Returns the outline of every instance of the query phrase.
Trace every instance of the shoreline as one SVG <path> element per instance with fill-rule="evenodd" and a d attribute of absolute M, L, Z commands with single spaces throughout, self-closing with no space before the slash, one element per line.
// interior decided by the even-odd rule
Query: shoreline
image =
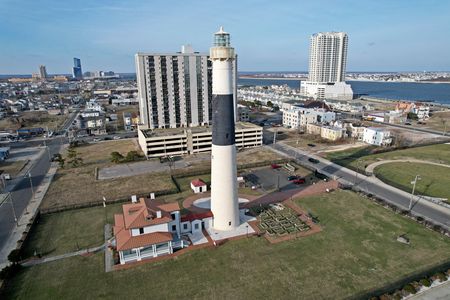
<path fill-rule="evenodd" d="M 450 84 L 450 81 L 391 81 L 375 80 L 353 79 L 347 79 L 346 82 L 350 82 L 354 81 L 359 82 L 363 82 L 390 83 L 409 83 L 428 84 Z M 299 81 L 307 81 L 307 78 L 298 78 L 286 77 L 288 78 L 282 77 L 255 77 L 243 75 L 244 76 L 238 76 L 238 79 L 242 79 L 261 80 L 280 80 Z"/>

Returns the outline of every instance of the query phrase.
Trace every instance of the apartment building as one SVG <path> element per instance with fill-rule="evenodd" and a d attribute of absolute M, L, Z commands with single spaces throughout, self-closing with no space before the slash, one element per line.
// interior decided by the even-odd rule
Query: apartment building
<path fill-rule="evenodd" d="M 137 53 L 135 56 L 141 124 L 142 129 L 189 127 L 203 126 L 211 124 L 212 114 L 212 65 L 208 54 L 204 53 L 194 52 L 192 46 L 182 46 L 181 52 L 175 53 Z M 235 95 L 237 95 L 236 87 L 237 67 L 235 58 L 233 76 Z M 236 109 L 236 98 L 234 100 Z"/>

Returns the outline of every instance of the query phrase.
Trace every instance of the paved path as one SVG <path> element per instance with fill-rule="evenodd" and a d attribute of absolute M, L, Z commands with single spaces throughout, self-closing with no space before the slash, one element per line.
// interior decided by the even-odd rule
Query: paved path
<path fill-rule="evenodd" d="M 446 300 L 450 299 L 450 281 L 446 281 L 448 282 L 438 286 L 437 286 L 420 293 L 406 299 L 411 300 Z"/>
<path fill-rule="evenodd" d="M 315 169 L 333 179 L 337 180 L 341 183 L 349 186 L 353 186 L 358 189 L 368 194 L 372 194 L 404 210 L 408 210 L 411 198 L 411 194 L 386 184 L 375 177 L 371 176 L 366 176 L 331 162 L 323 158 L 279 142 L 279 143 L 266 146 L 269 149 L 295 160 L 299 164 Z M 447 229 L 450 229 L 450 209 L 431 202 L 420 197 L 413 196 L 413 206 L 411 210 L 412 214 L 433 222 L 442 226 Z M 314 158 L 318 160 L 318 163 L 310 163 L 307 158 Z"/>
<path fill-rule="evenodd" d="M 415 159 L 399 159 L 395 160 L 382 160 L 371 164 L 366 167 L 365 172 L 368 174 L 373 174 L 375 168 L 381 165 L 389 163 L 404 162 L 414 163 L 418 163 L 434 165 L 450 168 L 450 165 L 421 160 Z"/>
<path fill-rule="evenodd" d="M 53 162 L 50 168 L 47 173 L 42 180 L 39 186 L 35 187 L 34 192 L 34 197 L 30 201 L 24 210 L 22 215 L 18 217 L 18 221 L 13 225 L 12 231 L 9 235 L 4 241 L 0 250 L 0 269 L 8 264 L 7 257 L 12 250 L 16 249 L 18 241 L 21 240 L 23 235 L 25 231 L 29 230 L 27 225 L 32 222 L 45 195 L 49 187 L 55 173 L 57 169 L 57 164 Z"/>
<path fill-rule="evenodd" d="M 26 267 L 31 266 L 37 265 L 50 262 L 59 260 L 70 257 L 82 255 L 90 253 L 94 253 L 99 251 L 103 251 L 105 248 L 105 244 L 102 245 L 97 247 L 95 247 L 81 250 L 69 253 L 67 253 L 55 256 L 47 257 L 39 259 L 35 259 L 24 262 L 21 265 Z"/>

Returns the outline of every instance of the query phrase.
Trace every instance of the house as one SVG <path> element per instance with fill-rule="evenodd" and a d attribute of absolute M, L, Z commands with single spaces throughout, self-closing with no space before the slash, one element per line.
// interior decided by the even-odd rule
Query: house
<path fill-rule="evenodd" d="M 207 191 L 207 184 L 203 181 L 200 179 L 194 179 L 196 180 L 192 180 L 190 184 L 191 188 L 192 189 L 194 193 L 202 193 Z"/>
<path fill-rule="evenodd" d="M 389 146 L 392 142 L 392 138 L 390 134 L 390 131 L 383 128 L 371 127 L 369 127 L 364 129 L 363 140 L 364 142 L 372 145 L 381 146 Z"/>
<path fill-rule="evenodd" d="M 307 124 L 306 129 L 307 127 L 306 131 L 308 134 L 319 135 L 323 138 L 328 140 L 335 141 L 345 137 L 346 130 L 345 129 L 341 127 L 331 126 L 312 124 Z"/>
<path fill-rule="evenodd" d="M 138 202 L 129 203 L 122 206 L 122 213 L 113 215 L 115 224 L 113 228 L 115 240 L 113 244 L 119 254 L 120 265 L 127 263 L 171 254 L 175 251 L 189 246 L 188 238 L 212 226 L 213 215 L 211 211 L 197 214 L 189 214 L 181 216 L 179 203 L 164 203 L 154 199 L 148 199 L 140 198 Z"/>
<path fill-rule="evenodd" d="M 291 109 L 283 112 L 283 126 L 290 128 L 304 128 L 309 124 L 328 123 L 334 121 L 336 117 L 336 114 L 327 110 L 323 108 L 313 108 L 295 107 Z"/>
<path fill-rule="evenodd" d="M 184 245 L 184 241 L 180 240 L 180 209 L 178 203 L 160 203 L 156 200 L 144 199 L 142 197 L 138 203 L 133 203 L 122 205 L 122 214 L 115 214 L 114 218 L 115 224 L 113 229 L 115 238 L 116 249 L 119 253 L 120 263 L 124 264 L 131 261 L 139 261 L 144 258 L 161 256 L 173 253 L 175 248 L 182 248 Z"/>
<path fill-rule="evenodd" d="M 400 102 L 396 104 L 395 111 L 405 114 L 411 113 L 416 114 L 419 120 L 423 120 L 429 118 L 430 107 L 427 105 L 423 103 L 419 102 Z"/>

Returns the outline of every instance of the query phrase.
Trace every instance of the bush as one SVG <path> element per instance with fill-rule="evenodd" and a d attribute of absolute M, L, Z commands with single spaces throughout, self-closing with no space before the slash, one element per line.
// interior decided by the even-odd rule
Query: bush
<path fill-rule="evenodd" d="M 403 287 L 403 291 L 407 292 L 409 294 L 415 294 L 417 292 L 415 288 L 410 284 L 408 284 Z"/>
<path fill-rule="evenodd" d="M 21 268 L 22 267 L 18 264 L 11 264 L 11 265 L 4 267 L 0 272 L 0 279 L 3 280 L 14 276 Z"/>
<path fill-rule="evenodd" d="M 11 251 L 7 258 L 8 258 L 8 260 L 14 264 L 19 262 L 21 260 L 20 251 L 19 249 L 16 249 Z"/>
<path fill-rule="evenodd" d="M 447 280 L 447 277 L 444 273 L 440 272 L 435 275 L 440 281 L 444 281 Z"/>
<path fill-rule="evenodd" d="M 422 286 L 429 287 L 431 286 L 431 283 L 429 279 L 425 278 L 423 280 L 422 278 L 419 282 Z"/>

